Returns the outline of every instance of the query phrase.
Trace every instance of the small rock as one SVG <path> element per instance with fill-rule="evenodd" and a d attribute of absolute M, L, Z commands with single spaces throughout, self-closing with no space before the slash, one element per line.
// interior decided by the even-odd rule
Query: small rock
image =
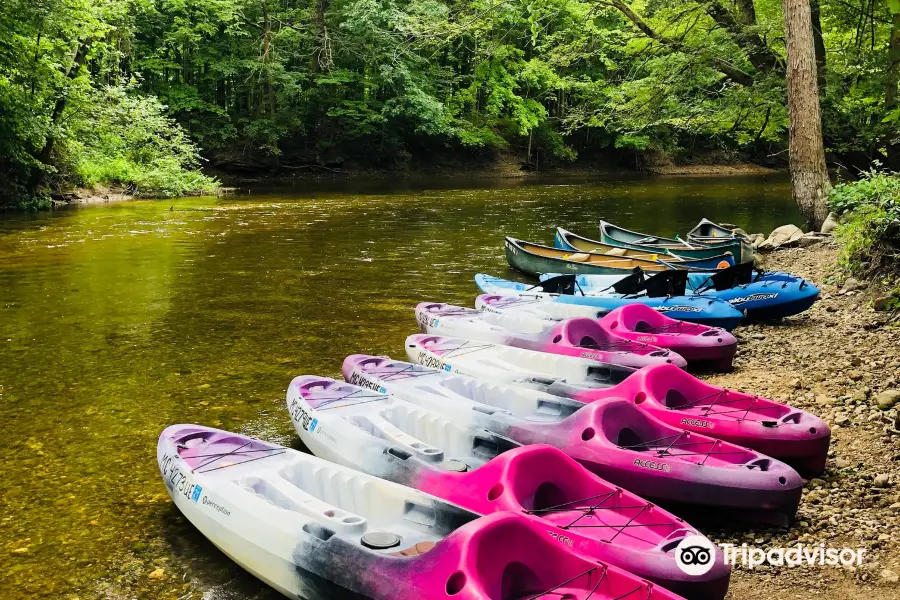
<path fill-rule="evenodd" d="M 858 381 L 862 379 L 863 375 L 862 373 L 856 370 L 852 370 L 848 372 L 848 377 L 853 381 Z"/>
<path fill-rule="evenodd" d="M 884 410 L 889 410 L 900 402 L 900 389 L 894 389 L 888 390 L 882 392 L 877 395 L 875 400 L 879 409 Z"/>
<path fill-rule="evenodd" d="M 850 423 L 850 418 L 846 415 L 842 414 L 835 419 L 834 423 L 838 426 L 844 426 Z"/>
<path fill-rule="evenodd" d="M 773 230 L 769 237 L 758 245 L 758 249 L 761 251 L 773 250 L 785 246 L 795 245 L 803 235 L 802 229 L 794 225 L 784 225 Z"/>
<path fill-rule="evenodd" d="M 889 583 L 898 583 L 900 580 L 900 575 L 894 572 L 889 569 L 883 569 L 880 574 L 882 581 Z"/>
<path fill-rule="evenodd" d="M 860 281 L 853 277 L 848 277 L 845 281 L 839 293 L 843 294 L 847 294 L 848 292 L 860 290 L 867 288 L 867 283 Z"/>
<path fill-rule="evenodd" d="M 835 460 L 835 464 L 838 469 L 845 469 L 850 467 L 852 463 L 848 460 L 844 458 L 839 458 Z"/>
<path fill-rule="evenodd" d="M 873 302 L 873 307 L 875 311 L 883 311 L 887 310 L 888 304 L 895 298 L 888 294 L 887 296 L 877 297 Z"/>
<path fill-rule="evenodd" d="M 889 485 L 890 475 L 888 474 L 883 474 L 885 473 L 877 475 L 874 479 L 873 484 L 874 488 L 885 488 Z"/>
<path fill-rule="evenodd" d="M 806 248 L 825 241 L 825 238 L 813 232 L 803 234 L 796 242 L 798 246 L 802 248 Z"/>
<path fill-rule="evenodd" d="M 156 580 L 161 579 L 165 577 L 165 573 L 163 568 L 157 568 L 148 575 L 149 578 L 152 579 Z"/>
<path fill-rule="evenodd" d="M 836 229 L 838 225 L 837 216 L 833 213 L 829 213 L 820 230 L 821 233 L 826 234 L 830 234 Z"/>

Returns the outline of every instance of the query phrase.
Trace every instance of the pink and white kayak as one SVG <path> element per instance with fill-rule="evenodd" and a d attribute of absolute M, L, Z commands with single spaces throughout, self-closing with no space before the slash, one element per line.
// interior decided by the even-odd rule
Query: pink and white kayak
<path fill-rule="evenodd" d="M 343 467 L 300 452 L 233 433 L 194 425 L 174 425 L 161 432 L 156 456 L 166 488 L 178 508 L 209 540 L 245 569 L 289 598 L 366 598 L 374 600 L 504 600 L 554 596 L 574 599 L 677 600 L 677 595 L 604 562 L 579 554 L 566 541 L 550 536 L 544 520 L 501 512 L 484 516 L 428 494 Z M 624 536 L 632 530 L 613 520 Z"/>
<path fill-rule="evenodd" d="M 558 354 L 551 354 L 508 346 L 426 334 L 414 334 L 406 338 L 405 349 L 410 360 L 419 364 L 448 372 L 544 391 L 557 396 L 572 397 L 583 390 L 608 387 L 619 383 L 636 371 L 632 368 L 602 363 L 589 359 Z"/>
<path fill-rule="evenodd" d="M 737 339 L 730 333 L 723 329 L 701 324 L 673 319 L 643 304 L 631 304 L 617 308 L 598 320 L 601 327 L 623 338 L 672 350 L 682 356 L 690 363 L 701 363 L 714 364 L 717 369 L 724 371 L 733 370 L 733 360 L 737 347 Z"/>
<path fill-rule="evenodd" d="M 547 324 L 577 317 L 597 319 L 601 327 L 623 338 L 642 343 L 646 343 L 677 352 L 690 363 L 710 364 L 721 370 L 730 370 L 737 346 L 737 339 L 725 329 L 673 319 L 644 304 L 628 304 L 619 307 L 610 312 L 598 312 L 592 308 L 548 302 L 524 301 L 513 297 L 483 294 L 476 298 L 476 309 L 486 315 L 485 319 L 492 323 L 502 317 L 530 320 Z M 579 310 L 573 312 L 573 307 Z"/>
<path fill-rule="evenodd" d="M 542 444 L 508 449 L 486 432 L 452 421 L 452 426 L 441 414 L 372 389 L 372 385 L 361 387 L 325 378 L 306 376 L 295 378 L 288 391 L 288 404 L 295 426 L 303 442 L 317 454 L 377 476 L 421 490 L 483 515 L 509 511 L 541 527 L 551 540 L 578 553 L 630 571 L 693 598 L 721 598 L 727 589 L 730 570 L 717 552 L 714 570 L 702 577 L 687 576 L 677 566 L 674 550 L 682 539 L 699 533 L 680 519 L 634 495 L 595 476 L 559 450 Z"/>
<path fill-rule="evenodd" d="M 479 427 L 522 444 L 546 443 L 561 449 L 596 474 L 639 495 L 664 501 L 740 511 L 747 520 L 761 520 L 778 524 L 789 523 L 798 507 L 803 481 L 796 471 L 784 463 L 750 449 L 670 425 L 653 417 L 630 400 L 613 398 L 584 405 L 575 404 L 530 390 L 517 389 L 434 370 L 384 357 L 353 355 L 344 360 L 344 375 L 371 389 L 375 388 L 427 409 L 444 414 L 452 421 Z"/>
<path fill-rule="evenodd" d="M 687 361 L 677 353 L 647 343 L 630 340 L 619 336 L 600 326 L 596 320 L 585 318 L 569 319 L 558 323 L 537 321 L 533 319 L 483 313 L 476 310 L 447 304 L 423 302 L 416 306 L 417 321 L 425 333 L 456 337 L 476 341 L 506 345 L 538 351 L 590 359 L 603 363 L 639 368 L 653 364 L 673 364 L 682 368 L 686 367 Z"/>
<path fill-rule="evenodd" d="M 628 399 L 652 416 L 672 426 L 700 433 L 755 449 L 787 463 L 805 475 L 818 475 L 824 471 L 830 442 L 830 428 L 822 419 L 806 411 L 762 397 L 712 385 L 670 365 L 660 365 L 639 370 L 614 387 L 590 390 L 574 390 L 567 396 L 583 402 L 603 402 L 619 398 Z"/>

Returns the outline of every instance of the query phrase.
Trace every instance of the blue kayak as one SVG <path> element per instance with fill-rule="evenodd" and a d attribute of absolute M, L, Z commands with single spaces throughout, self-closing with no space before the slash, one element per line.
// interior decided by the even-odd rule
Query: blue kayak
<path fill-rule="evenodd" d="M 717 281 L 715 276 L 691 273 L 687 275 L 687 293 L 699 298 L 715 298 L 729 303 L 736 309 L 742 312 L 749 321 L 771 320 L 796 315 L 810 308 L 818 298 L 819 289 L 807 280 L 782 272 L 766 272 L 748 277 L 741 276 L 730 281 Z M 616 276 L 580 275 L 575 277 L 577 286 L 589 295 L 608 289 L 623 278 Z M 543 276 L 549 279 L 553 274 Z M 723 270 L 722 275 L 728 275 Z"/>
<path fill-rule="evenodd" d="M 623 305 L 637 303 L 647 305 L 671 318 L 699 323 L 728 330 L 732 329 L 742 321 L 743 314 L 727 302 L 709 296 L 691 295 L 669 295 L 643 291 L 638 293 L 619 293 L 614 289 L 585 291 L 586 295 L 580 294 L 577 287 L 565 289 L 554 286 L 547 287 L 554 282 L 545 276 L 541 285 L 521 283 L 483 274 L 475 274 L 475 283 L 484 293 L 505 296 L 518 296 L 524 302 L 553 302 L 559 310 L 553 311 L 569 317 L 587 316 L 597 318 Z M 579 281 L 583 276 L 567 275 L 555 278 L 556 282 L 566 277 L 568 281 Z M 589 278 L 600 277 L 610 277 L 617 281 L 625 278 L 617 276 L 585 276 Z M 683 271 L 667 271 L 666 273 L 686 273 Z"/>

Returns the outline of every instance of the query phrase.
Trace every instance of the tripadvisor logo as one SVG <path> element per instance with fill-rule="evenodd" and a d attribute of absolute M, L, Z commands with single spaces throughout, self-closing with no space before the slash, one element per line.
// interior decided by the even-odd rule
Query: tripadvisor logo
<path fill-rule="evenodd" d="M 706 537 L 698 535 L 690 535 L 681 540 L 675 550 L 676 563 L 680 570 L 690 576 L 701 576 L 709 572 L 714 566 L 716 554 L 716 546 Z"/>

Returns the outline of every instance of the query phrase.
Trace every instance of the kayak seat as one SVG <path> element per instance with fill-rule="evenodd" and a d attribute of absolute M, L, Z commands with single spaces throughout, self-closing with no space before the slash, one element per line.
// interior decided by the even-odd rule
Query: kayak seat
<path fill-rule="evenodd" d="M 413 453 L 418 458 L 431 463 L 438 463 L 444 461 L 444 454 L 440 449 L 424 442 L 405 431 L 390 421 L 399 421 L 397 415 L 393 415 L 384 410 L 381 414 L 351 415 L 346 420 L 373 436 L 398 445 Z"/>
<path fill-rule="evenodd" d="M 411 557 L 420 555 L 432 549 L 437 544 L 434 542 L 426 541 L 424 542 L 420 542 L 410 547 L 400 551 L 391 552 L 389 555 L 399 557 Z"/>
<path fill-rule="evenodd" d="M 626 256 L 628 250 L 624 248 L 613 248 L 603 254 L 610 256 L 620 256 L 618 257 Z"/>
<path fill-rule="evenodd" d="M 568 260 L 581 263 L 588 262 L 590 258 L 590 255 L 586 253 L 574 253 L 568 256 Z"/>
<path fill-rule="evenodd" d="M 655 327 L 645 321 L 640 321 L 634 325 L 633 330 L 634 332 L 643 333 L 651 333 L 655 332 Z"/>
<path fill-rule="evenodd" d="M 242 479 L 239 483 L 245 490 L 277 507 L 309 517 L 321 524 L 325 524 L 333 530 L 345 533 L 362 531 L 366 529 L 367 519 L 357 514 L 339 508 L 319 498 L 300 486 L 296 474 L 288 467 L 281 471 L 278 478 L 266 479 L 258 477 L 249 477 Z"/>
<path fill-rule="evenodd" d="M 627 427 L 620 430 L 615 444 L 621 447 L 630 447 L 636 450 L 641 450 L 643 449 L 638 447 L 643 441 L 639 435 L 633 430 Z"/>
<path fill-rule="evenodd" d="M 663 403 L 667 408 L 674 409 L 681 408 L 690 403 L 686 396 L 677 389 L 671 388 L 666 393 Z"/>

